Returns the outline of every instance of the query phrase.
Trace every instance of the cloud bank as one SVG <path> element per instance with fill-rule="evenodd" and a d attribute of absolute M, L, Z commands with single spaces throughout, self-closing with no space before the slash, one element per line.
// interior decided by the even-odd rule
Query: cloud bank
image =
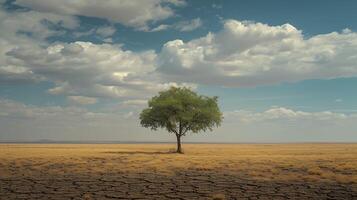
<path fill-rule="evenodd" d="M 25 5 L 40 11 L 28 11 L 8 12 L 0 9 L 0 25 L 5 29 L 1 32 L 0 63 L 0 82 L 12 84 L 47 81 L 53 82 L 56 86 L 48 91 L 51 95 L 82 96 L 92 98 L 106 98 L 141 99 L 149 96 L 158 91 L 171 85 L 211 85 L 229 87 L 242 87 L 267 85 L 298 81 L 309 79 L 324 79 L 357 76 L 357 70 L 357 34 L 347 29 L 339 33 L 335 32 L 317 35 L 308 38 L 304 37 L 302 31 L 289 24 L 273 26 L 256 22 L 229 20 L 224 21 L 222 30 L 216 33 L 209 33 L 205 36 L 185 42 L 179 39 L 167 42 L 158 53 L 152 50 L 136 52 L 123 49 L 122 44 L 97 44 L 79 41 L 68 43 L 62 42 L 48 43 L 47 38 L 63 33 L 62 29 L 74 29 L 79 26 L 79 21 L 68 11 L 53 11 L 55 3 L 51 1 L 41 4 L 36 1 L 17 1 L 18 4 Z M 112 26 L 98 28 L 95 32 L 100 36 L 105 37 L 111 36 L 116 31 Z M 64 6 L 58 9 L 68 9 L 73 4 L 75 10 L 83 5 L 79 2 L 73 3 L 65 1 Z M 181 29 L 190 30 L 191 22 L 180 24 Z M 161 6 L 162 1 L 146 1 Z M 173 0 L 172 4 L 178 5 L 182 3 Z M 46 13 L 51 11 L 62 15 Z M 139 3 L 133 1 L 131 7 Z"/>
<path fill-rule="evenodd" d="M 175 15 L 175 11 L 171 7 L 184 6 L 186 1 L 176 0 L 144 0 L 146 1 L 138 0 L 105 0 L 107 1 L 93 0 L 89 1 L 85 0 L 78 0 L 74 1 L 68 0 L 59 1 L 55 0 L 16 0 L 15 4 L 33 9 L 37 11 L 51 13 L 55 13 L 60 15 L 71 16 L 75 15 L 80 16 L 93 17 L 106 19 L 112 22 L 118 23 L 141 30 L 147 30 L 150 23 L 166 19 Z"/>
<path fill-rule="evenodd" d="M 137 122 L 138 113 L 134 111 L 122 111 L 122 106 L 129 107 L 141 108 L 145 102 L 139 101 L 129 101 L 125 102 L 119 107 L 112 107 L 110 112 L 94 111 L 73 106 L 41 106 L 27 105 L 19 102 L 6 99 L 0 99 L 0 123 L 1 129 L 0 140 L 5 141 L 13 140 L 19 138 L 28 141 L 44 139 L 60 140 L 64 138 L 69 138 L 72 140 L 85 140 L 114 141 L 175 141 L 173 137 L 164 131 L 149 134 L 147 129 L 140 128 Z M 224 113 L 225 119 L 221 128 L 214 130 L 214 133 L 209 133 L 197 135 L 190 135 L 185 138 L 186 141 L 230 142 L 234 141 L 249 142 L 273 142 L 334 141 L 342 141 L 346 142 L 357 139 L 355 132 L 357 116 L 356 114 L 345 114 L 328 111 L 318 112 L 306 112 L 280 107 L 274 107 L 262 112 L 258 112 L 243 110 L 233 111 Z"/>
<path fill-rule="evenodd" d="M 231 87 L 242 87 L 267 85 L 298 81 L 309 79 L 325 79 L 357 76 L 357 58 L 355 54 L 357 50 L 357 34 L 347 29 L 340 33 L 336 32 L 325 34 L 316 35 L 309 38 L 304 37 L 302 31 L 289 24 L 284 24 L 280 26 L 272 26 L 256 22 L 252 22 L 232 20 L 226 20 L 222 30 L 217 33 L 209 33 L 204 37 L 185 42 L 179 39 L 167 42 L 163 47 L 159 55 L 159 64 L 158 71 L 167 79 L 178 81 L 193 82 L 201 84 L 226 86 Z"/>

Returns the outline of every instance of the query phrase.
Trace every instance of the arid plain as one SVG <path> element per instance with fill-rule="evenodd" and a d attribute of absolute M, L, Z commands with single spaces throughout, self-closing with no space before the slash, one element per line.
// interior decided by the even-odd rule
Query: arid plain
<path fill-rule="evenodd" d="M 288 199 L 357 199 L 357 144 L 183 144 L 185 154 L 169 153 L 175 148 L 175 144 L 0 144 L 0 199 Z"/>

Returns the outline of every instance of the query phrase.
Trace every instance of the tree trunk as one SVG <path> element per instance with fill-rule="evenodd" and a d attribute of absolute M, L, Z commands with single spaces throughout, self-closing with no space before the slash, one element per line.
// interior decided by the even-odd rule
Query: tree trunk
<path fill-rule="evenodd" d="M 179 153 L 182 153 L 181 144 L 181 136 L 177 134 L 176 136 L 177 138 L 177 151 L 175 152 Z"/>

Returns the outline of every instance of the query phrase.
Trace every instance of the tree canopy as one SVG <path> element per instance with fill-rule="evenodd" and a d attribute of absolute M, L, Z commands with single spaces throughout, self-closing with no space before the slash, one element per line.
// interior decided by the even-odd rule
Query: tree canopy
<path fill-rule="evenodd" d="M 155 131 L 159 128 L 165 128 L 169 133 L 174 133 L 177 137 L 178 143 L 181 136 L 185 136 L 187 132 L 197 133 L 203 131 L 211 130 L 215 127 L 218 127 L 221 123 L 223 116 L 218 107 L 218 97 L 209 97 L 198 94 L 188 88 L 184 87 L 180 88 L 176 87 L 171 87 L 170 89 L 160 92 L 159 95 L 155 96 L 149 100 L 148 107 L 141 112 L 140 117 L 142 127 L 150 128 Z"/>

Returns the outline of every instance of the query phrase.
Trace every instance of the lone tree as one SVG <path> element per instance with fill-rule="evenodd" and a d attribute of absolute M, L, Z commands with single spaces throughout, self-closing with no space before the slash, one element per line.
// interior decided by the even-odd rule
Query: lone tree
<path fill-rule="evenodd" d="M 212 131 L 213 127 L 218 127 L 223 119 L 222 115 L 217 104 L 218 97 L 210 97 L 199 95 L 196 93 L 185 87 L 180 88 L 172 87 L 170 89 L 160 92 L 158 96 L 154 96 L 148 103 L 148 107 L 141 112 L 140 117 L 142 127 L 150 128 L 155 131 L 159 128 L 165 128 L 168 132 L 176 135 L 177 141 L 177 153 L 182 153 L 181 144 L 181 137 L 186 135 L 188 131 L 195 133 L 208 130 Z"/>

